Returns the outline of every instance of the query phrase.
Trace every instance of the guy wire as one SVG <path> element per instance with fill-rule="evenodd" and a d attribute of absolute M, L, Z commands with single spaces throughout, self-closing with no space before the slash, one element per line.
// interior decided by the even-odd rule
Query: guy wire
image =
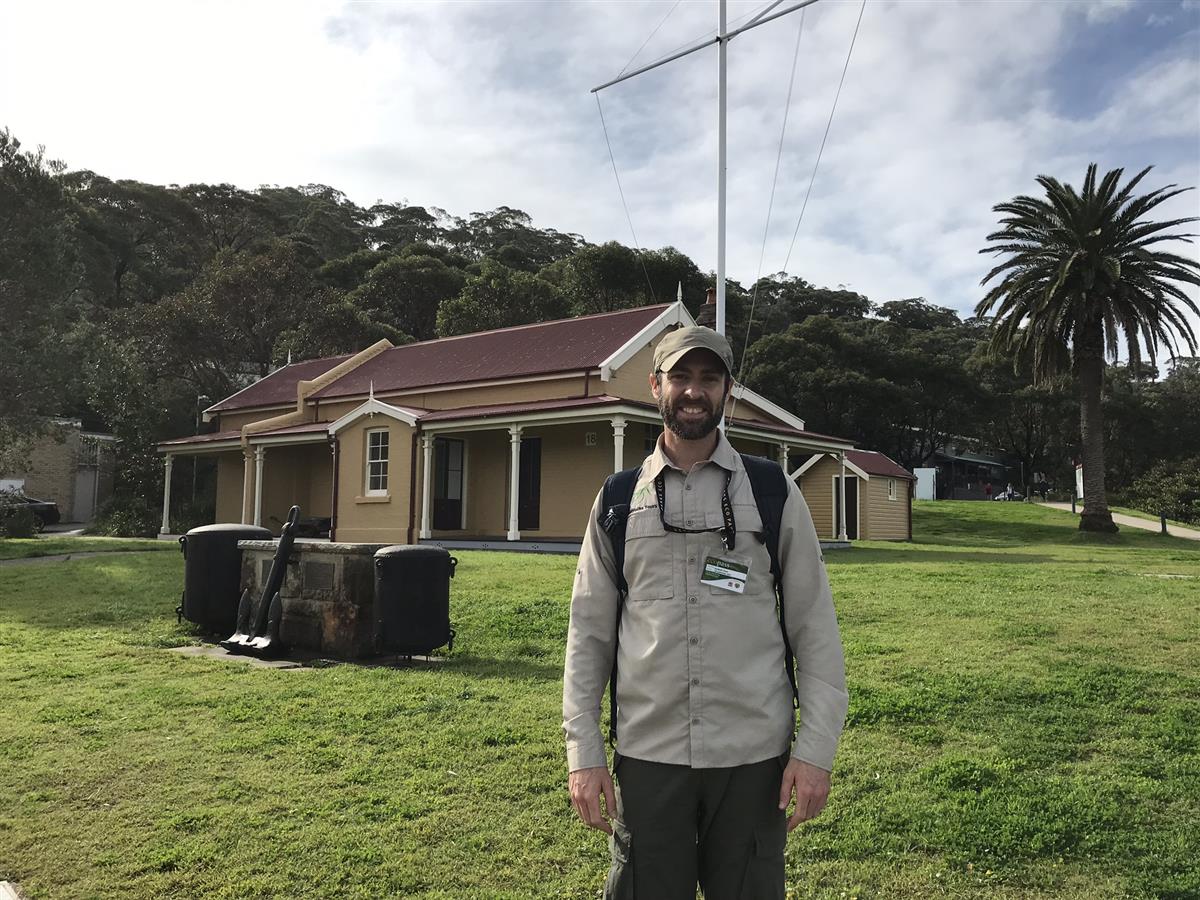
<path fill-rule="evenodd" d="M 658 302 L 645 264 L 640 246 L 624 194 L 606 126 L 599 94 L 597 91 L 595 95 L 601 122 L 618 190 L 631 232 L 639 262 L 645 277 L 652 301 Z"/>

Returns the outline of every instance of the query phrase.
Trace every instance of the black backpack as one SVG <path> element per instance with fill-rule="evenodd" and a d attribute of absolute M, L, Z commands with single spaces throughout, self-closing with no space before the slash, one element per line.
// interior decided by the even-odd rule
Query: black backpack
<path fill-rule="evenodd" d="M 776 597 L 778 618 L 785 651 L 785 664 L 795 709 L 799 706 L 794 657 L 786 629 L 781 567 L 778 552 L 783 507 L 788 494 L 786 476 L 780 466 L 771 460 L 746 454 L 739 454 L 747 472 L 763 526 L 762 538 L 768 549 Z M 641 470 L 640 465 L 608 476 L 603 487 L 599 522 L 611 539 L 617 580 L 618 601 L 615 631 L 613 664 L 609 684 L 610 717 L 609 740 L 615 744 L 617 715 L 616 685 L 617 675 L 617 644 L 622 613 L 628 590 L 623 570 L 625 551 L 626 524 L 633 492 Z"/>

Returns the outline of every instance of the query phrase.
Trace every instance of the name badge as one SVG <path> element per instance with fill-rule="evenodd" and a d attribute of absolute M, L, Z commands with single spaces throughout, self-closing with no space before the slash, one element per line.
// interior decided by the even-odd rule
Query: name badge
<path fill-rule="evenodd" d="M 744 592 L 748 575 L 748 565 L 731 560 L 710 556 L 705 559 L 701 580 L 702 584 L 739 594 Z"/>

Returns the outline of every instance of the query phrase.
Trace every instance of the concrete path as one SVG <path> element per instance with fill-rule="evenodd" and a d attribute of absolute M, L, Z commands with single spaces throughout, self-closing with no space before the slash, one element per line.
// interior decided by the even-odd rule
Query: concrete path
<path fill-rule="evenodd" d="M 0 900 L 21 900 L 21 896 L 17 890 L 15 885 L 7 881 L 0 881 Z"/>
<path fill-rule="evenodd" d="M 61 536 L 66 535 L 73 536 L 82 535 L 85 527 L 85 523 L 70 522 L 72 523 L 58 523 L 54 525 L 48 525 L 43 529 L 42 534 L 48 536 L 52 535 Z"/>
<path fill-rule="evenodd" d="M 1111 517 L 1119 526 L 1130 527 L 1155 532 L 1161 532 L 1161 523 L 1149 520 L 1114 512 Z M 1200 542 L 1200 530 L 1183 527 L 1168 523 L 1167 530 L 1170 535 Z M 1071 503 L 1043 502 L 1039 505 L 1069 512 L 1071 511 Z"/>

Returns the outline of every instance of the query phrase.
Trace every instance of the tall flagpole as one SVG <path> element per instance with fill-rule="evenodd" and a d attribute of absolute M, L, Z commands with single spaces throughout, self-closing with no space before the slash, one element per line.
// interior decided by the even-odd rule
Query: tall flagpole
<path fill-rule="evenodd" d="M 726 171 L 727 167 L 726 138 L 726 57 L 727 52 L 726 23 L 726 0 L 718 0 L 718 194 L 717 227 L 716 312 L 715 328 L 718 333 L 725 334 L 726 312 L 726 279 L 725 275 L 726 237 Z"/>

